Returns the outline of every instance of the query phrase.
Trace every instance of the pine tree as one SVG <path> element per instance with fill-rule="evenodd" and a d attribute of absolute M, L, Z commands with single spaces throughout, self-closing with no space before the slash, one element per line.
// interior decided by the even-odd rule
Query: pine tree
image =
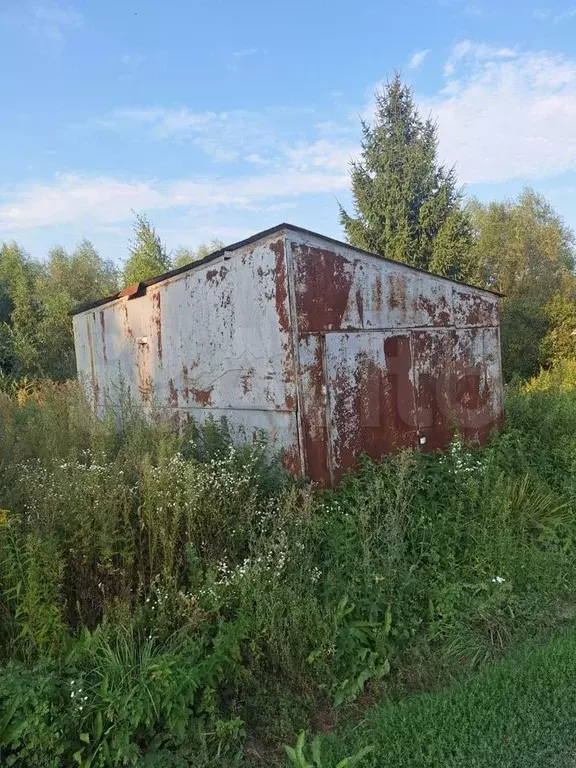
<path fill-rule="evenodd" d="M 462 206 L 462 191 L 458 188 L 455 171 L 437 163 L 437 125 L 430 119 L 422 120 L 414 103 L 411 87 L 403 85 L 397 72 L 391 82 L 375 95 L 375 117 L 372 125 L 362 121 L 363 137 L 361 159 L 352 163 L 351 176 L 356 216 L 351 216 L 340 206 L 340 219 L 351 244 L 386 257 L 454 278 L 467 279 L 471 270 L 472 229 L 467 215 Z"/>
<path fill-rule="evenodd" d="M 124 267 L 124 286 L 130 285 L 154 277 L 167 271 L 172 268 L 172 262 L 153 226 L 145 215 L 137 214 L 134 226 L 134 237 L 130 244 L 130 256 Z"/>

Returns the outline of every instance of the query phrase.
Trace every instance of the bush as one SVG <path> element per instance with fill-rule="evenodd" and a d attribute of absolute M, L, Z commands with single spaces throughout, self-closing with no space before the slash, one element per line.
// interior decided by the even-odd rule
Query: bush
<path fill-rule="evenodd" d="M 159 412 L 146 420 L 127 402 L 103 420 L 95 419 L 76 386 L 35 385 L 0 395 L 0 638 L 1 760 L 13 765 L 140 765 L 238 765 L 245 726 L 253 737 L 279 745 L 309 726 L 313 710 L 343 708 L 366 692 L 401 692 L 408 685 L 430 685 L 503 654 L 512 641 L 552 625 L 574 612 L 576 507 L 576 390 L 539 381 L 508 389 L 506 428 L 482 448 L 456 439 L 444 454 L 401 453 L 377 463 L 367 460 L 334 491 L 322 493 L 287 478 L 262 444 L 250 449 L 231 446 L 224 424 L 179 430 Z"/>
<path fill-rule="evenodd" d="M 140 638 L 132 631 L 118 628 L 113 631 L 107 628 L 92 635 L 85 630 L 61 663 L 43 662 L 31 668 L 12 663 L 0 671 L 0 705 L 4 713 L 1 735 L 3 764 L 18 766 L 54 766 L 78 764 L 83 767 L 134 765 L 144 756 L 150 758 L 162 750 L 176 751 L 190 740 L 194 734 L 203 732 L 216 721 L 217 693 L 223 681 L 230 684 L 237 673 L 242 635 L 241 626 L 230 624 L 216 631 L 214 637 L 174 638 L 168 643 L 158 645 L 152 637 Z"/>

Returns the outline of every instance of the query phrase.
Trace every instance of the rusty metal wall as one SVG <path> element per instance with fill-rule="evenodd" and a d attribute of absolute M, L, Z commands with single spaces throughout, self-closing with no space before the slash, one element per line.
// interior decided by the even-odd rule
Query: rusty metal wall
<path fill-rule="evenodd" d="M 260 429 L 269 433 L 273 447 L 284 450 L 285 464 L 295 474 L 304 473 L 322 485 L 333 485 L 364 451 L 375 458 L 406 446 L 434 450 L 448 444 L 455 423 L 466 437 L 482 441 L 501 421 L 503 404 L 497 296 L 375 257 L 284 224 L 282 230 L 241 245 L 209 262 L 148 286 L 144 295 L 125 296 L 74 316 L 78 368 L 98 409 L 117 402 L 123 386 L 145 407 L 157 403 L 184 418 L 226 417 L 233 438 L 249 442 Z"/>
<path fill-rule="evenodd" d="M 499 331 L 498 298 L 492 294 L 361 253 L 345 245 L 329 244 L 321 238 L 288 232 L 288 252 L 298 340 L 301 434 L 307 473 L 323 484 L 332 484 L 365 453 L 376 458 L 407 446 L 430 450 L 447 446 L 452 437 L 455 424 L 466 438 L 483 441 L 502 420 L 502 384 Z"/>
<path fill-rule="evenodd" d="M 102 411 L 106 404 L 117 405 L 122 389 L 128 389 L 133 397 L 144 406 L 155 404 L 166 407 L 183 418 L 189 417 L 201 422 L 209 416 L 218 419 L 224 415 L 235 440 L 252 440 L 260 430 L 266 430 L 275 448 L 284 449 L 287 466 L 297 475 L 302 469 L 297 437 L 296 390 L 291 328 L 287 290 L 284 236 L 278 236 L 246 247 L 147 288 L 145 295 L 125 297 L 76 315 L 74 321 L 78 369 L 97 408 Z"/>

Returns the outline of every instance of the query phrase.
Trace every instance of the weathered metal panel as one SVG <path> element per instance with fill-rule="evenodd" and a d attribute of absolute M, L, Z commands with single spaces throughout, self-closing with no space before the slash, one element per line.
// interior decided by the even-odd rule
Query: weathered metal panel
<path fill-rule="evenodd" d="M 327 377 L 329 382 L 330 436 L 335 476 L 339 477 L 354 464 L 362 452 L 376 459 L 404 447 L 415 447 L 417 443 L 417 431 L 410 332 L 363 332 L 357 333 L 327 334 L 326 339 Z"/>
<path fill-rule="evenodd" d="M 284 238 L 276 236 L 273 240 L 258 243 L 149 287 L 143 295 L 128 296 L 75 316 L 78 369 L 87 381 L 91 395 L 97 407 L 103 408 L 106 396 L 113 405 L 125 386 L 134 398 L 145 406 L 154 404 L 168 408 L 185 418 L 189 416 L 201 421 L 209 414 L 220 416 L 225 413 L 232 431 L 252 437 L 261 429 L 268 431 L 275 446 L 286 449 L 286 463 L 297 474 L 300 463 L 296 416 L 296 388 L 286 271 Z"/>
<path fill-rule="evenodd" d="M 455 426 L 466 438 L 484 441 L 491 430 L 501 424 L 502 408 L 502 398 L 498 332 L 493 328 L 468 328 L 464 329 L 444 329 L 433 332 L 417 331 L 413 332 L 414 365 L 416 384 L 417 418 L 420 431 L 426 439 L 425 448 L 431 450 L 445 447 L 452 438 Z"/>
<path fill-rule="evenodd" d="M 502 398 L 498 324 L 498 299 L 495 295 L 375 257 L 307 235 L 288 233 L 293 262 L 295 310 L 300 338 L 302 409 L 306 411 L 304 444 L 307 453 L 312 450 L 328 456 L 332 464 L 331 478 L 337 478 L 355 463 L 361 452 L 376 458 L 407 446 L 421 446 L 425 451 L 447 446 L 456 426 L 465 437 L 482 440 L 501 422 Z M 319 394 L 320 383 L 328 388 L 329 413 L 326 422 L 329 437 L 328 451 L 324 445 L 323 414 Z M 318 457 L 306 467 L 322 466 L 317 478 L 322 482 L 328 473 Z M 324 338 L 324 372 L 320 360 L 319 338 Z"/>
<path fill-rule="evenodd" d="M 465 288 L 458 286 L 453 286 L 454 326 L 459 327 L 482 326 L 497 326 L 499 322 L 498 313 L 498 299 L 496 296 L 483 292 Z"/>
<path fill-rule="evenodd" d="M 361 257 L 354 252 L 336 251 L 304 243 L 292 242 L 291 246 L 294 260 L 298 325 L 300 332 L 313 332 L 360 329 L 384 329 L 451 325 L 453 321 L 452 300 L 452 283 L 373 257 Z"/>
<path fill-rule="evenodd" d="M 327 387 L 325 367 L 324 337 L 319 334 L 301 336 L 299 346 L 300 384 L 303 395 L 300 414 L 302 439 L 305 462 L 305 475 L 324 485 L 331 485 L 333 481 L 331 461 L 331 451 L 328 433 L 327 412 Z"/>

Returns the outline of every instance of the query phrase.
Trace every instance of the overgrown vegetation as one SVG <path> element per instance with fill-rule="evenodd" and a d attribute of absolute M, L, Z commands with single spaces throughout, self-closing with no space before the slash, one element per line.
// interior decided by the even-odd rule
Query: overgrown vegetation
<path fill-rule="evenodd" d="M 46 385 L 0 394 L 0 584 L 0 739 L 2 764 L 20 766 L 214 765 L 283 764 L 282 743 L 293 744 L 302 728 L 321 728 L 351 714 L 367 695 L 400 696 L 406 689 L 435 687 L 457 673 L 501 656 L 512 641 L 551 628 L 575 615 L 576 389 L 536 384 L 508 392 L 506 429 L 483 448 L 467 446 L 457 439 L 446 454 L 403 453 L 377 464 L 368 461 L 335 492 L 320 493 L 288 479 L 276 463 L 266 461 L 264 449 L 233 449 L 221 424 L 180 433 L 159 413 L 148 423 L 126 401 L 116 419 L 95 420 L 76 385 Z"/>

